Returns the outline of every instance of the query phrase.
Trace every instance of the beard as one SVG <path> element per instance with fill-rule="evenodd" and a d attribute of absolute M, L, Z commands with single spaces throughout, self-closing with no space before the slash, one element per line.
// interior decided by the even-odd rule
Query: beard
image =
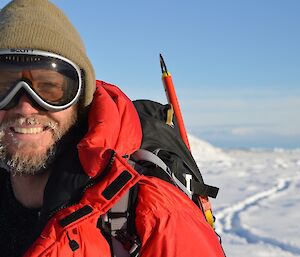
<path fill-rule="evenodd" d="M 0 167 L 7 171 L 12 175 L 34 175 L 42 173 L 48 170 L 49 167 L 55 159 L 59 142 L 63 137 L 77 121 L 77 112 L 75 111 L 61 123 L 57 122 L 55 119 L 47 117 L 47 118 L 36 115 L 25 117 L 18 115 L 2 122 L 0 128 Z M 14 141 L 9 143 L 4 139 L 10 134 L 9 128 L 16 125 L 40 125 L 48 129 L 46 130 L 51 133 L 51 143 L 45 147 L 44 151 L 35 151 L 42 142 L 25 142 L 13 140 Z M 23 151 L 24 148 L 33 149 L 30 151 Z M 14 152 L 10 149 L 13 144 Z"/>

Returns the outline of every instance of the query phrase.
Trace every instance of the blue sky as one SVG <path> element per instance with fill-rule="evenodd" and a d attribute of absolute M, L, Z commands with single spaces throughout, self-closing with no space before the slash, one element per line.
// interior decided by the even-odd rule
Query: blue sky
<path fill-rule="evenodd" d="M 147 1 L 101 1 L 97 0 L 83 1 L 54 1 L 67 15 L 79 31 L 86 45 L 87 51 L 96 70 L 97 78 L 119 85 L 132 99 L 149 98 L 162 102 L 166 102 L 160 76 L 159 53 L 162 53 L 173 78 L 188 131 L 218 146 L 225 147 L 260 147 L 269 148 L 278 147 L 291 148 L 300 147 L 300 50 L 300 0 L 225 0 Z M 8 1 L 0 0 L 0 6 L 5 5 Z"/>

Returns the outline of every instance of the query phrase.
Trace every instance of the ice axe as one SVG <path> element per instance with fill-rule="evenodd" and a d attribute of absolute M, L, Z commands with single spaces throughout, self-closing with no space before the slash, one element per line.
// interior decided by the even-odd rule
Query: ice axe
<path fill-rule="evenodd" d="M 188 139 L 184 123 L 179 104 L 174 85 L 172 79 L 171 75 L 168 71 L 162 55 L 160 53 L 160 62 L 162 73 L 162 79 L 164 87 L 168 102 L 171 106 L 171 107 L 175 114 L 177 121 L 181 137 L 183 141 L 191 153 L 191 150 Z M 198 203 L 202 206 L 203 211 L 207 221 L 211 226 L 213 229 L 214 227 L 214 218 L 212 212 L 212 208 L 209 200 L 207 196 L 198 196 L 197 199 Z"/>
<path fill-rule="evenodd" d="M 168 71 L 162 55 L 160 53 L 160 62 L 162 73 L 162 79 L 164 87 L 168 102 L 173 108 L 178 124 L 179 129 L 181 137 L 183 141 L 189 150 L 191 151 L 186 131 L 178 100 L 175 89 L 172 79 L 171 75 Z"/>

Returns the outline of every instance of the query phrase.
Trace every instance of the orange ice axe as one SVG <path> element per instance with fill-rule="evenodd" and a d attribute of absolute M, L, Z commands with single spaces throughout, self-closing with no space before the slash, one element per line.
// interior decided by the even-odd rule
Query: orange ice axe
<path fill-rule="evenodd" d="M 168 71 L 162 55 L 160 53 L 160 61 L 162 73 L 162 79 L 165 91 L 167 97 L 168 103 L 172 105 L 177 120 L 180 133 L 182 139 L 189 150 L 191 151 L 186 131 L 178 100 L 174 86 L 171 75 Z"/>
<path fill-rule="evenodd" d="M 175 115 L 177 119 L 179 129 L 181 137 L 183 141 L 189 150 L 191 151 L 183 119 L 180 109 L 179 103 L 175 90 L 170 73 L 168 71 L 162 55 L 160 53 L 160 61 L 162 73 L 162 79 L 168 102 L 173 108 Z M 213 229 L 214 227 L 214 218 L 212 212 L 212 208 L 209 200 L 207 196 L 198 196 L 198 201 L 201 206 L 202 206 L 204 214 L 206 218 L 206 219 Z"/>

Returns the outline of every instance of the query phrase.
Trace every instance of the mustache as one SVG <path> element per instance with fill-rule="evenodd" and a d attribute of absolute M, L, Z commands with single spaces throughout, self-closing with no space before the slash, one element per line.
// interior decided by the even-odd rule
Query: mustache
<path fill-rule="evenodd" d="M 4 130 L 14 126 L 30 125 L 33 126 L 33 125 L 37 125 L 49 128 L 52 130 L 54 130 L 57 128 L 58 124 L 54 119 L 49 118 L 45 118 L 35 115 L 29 117 L 25 117 L 21 115 L 17 115 L 4 120 L 3 120 L 0 126 L 0 130 Z"/>

